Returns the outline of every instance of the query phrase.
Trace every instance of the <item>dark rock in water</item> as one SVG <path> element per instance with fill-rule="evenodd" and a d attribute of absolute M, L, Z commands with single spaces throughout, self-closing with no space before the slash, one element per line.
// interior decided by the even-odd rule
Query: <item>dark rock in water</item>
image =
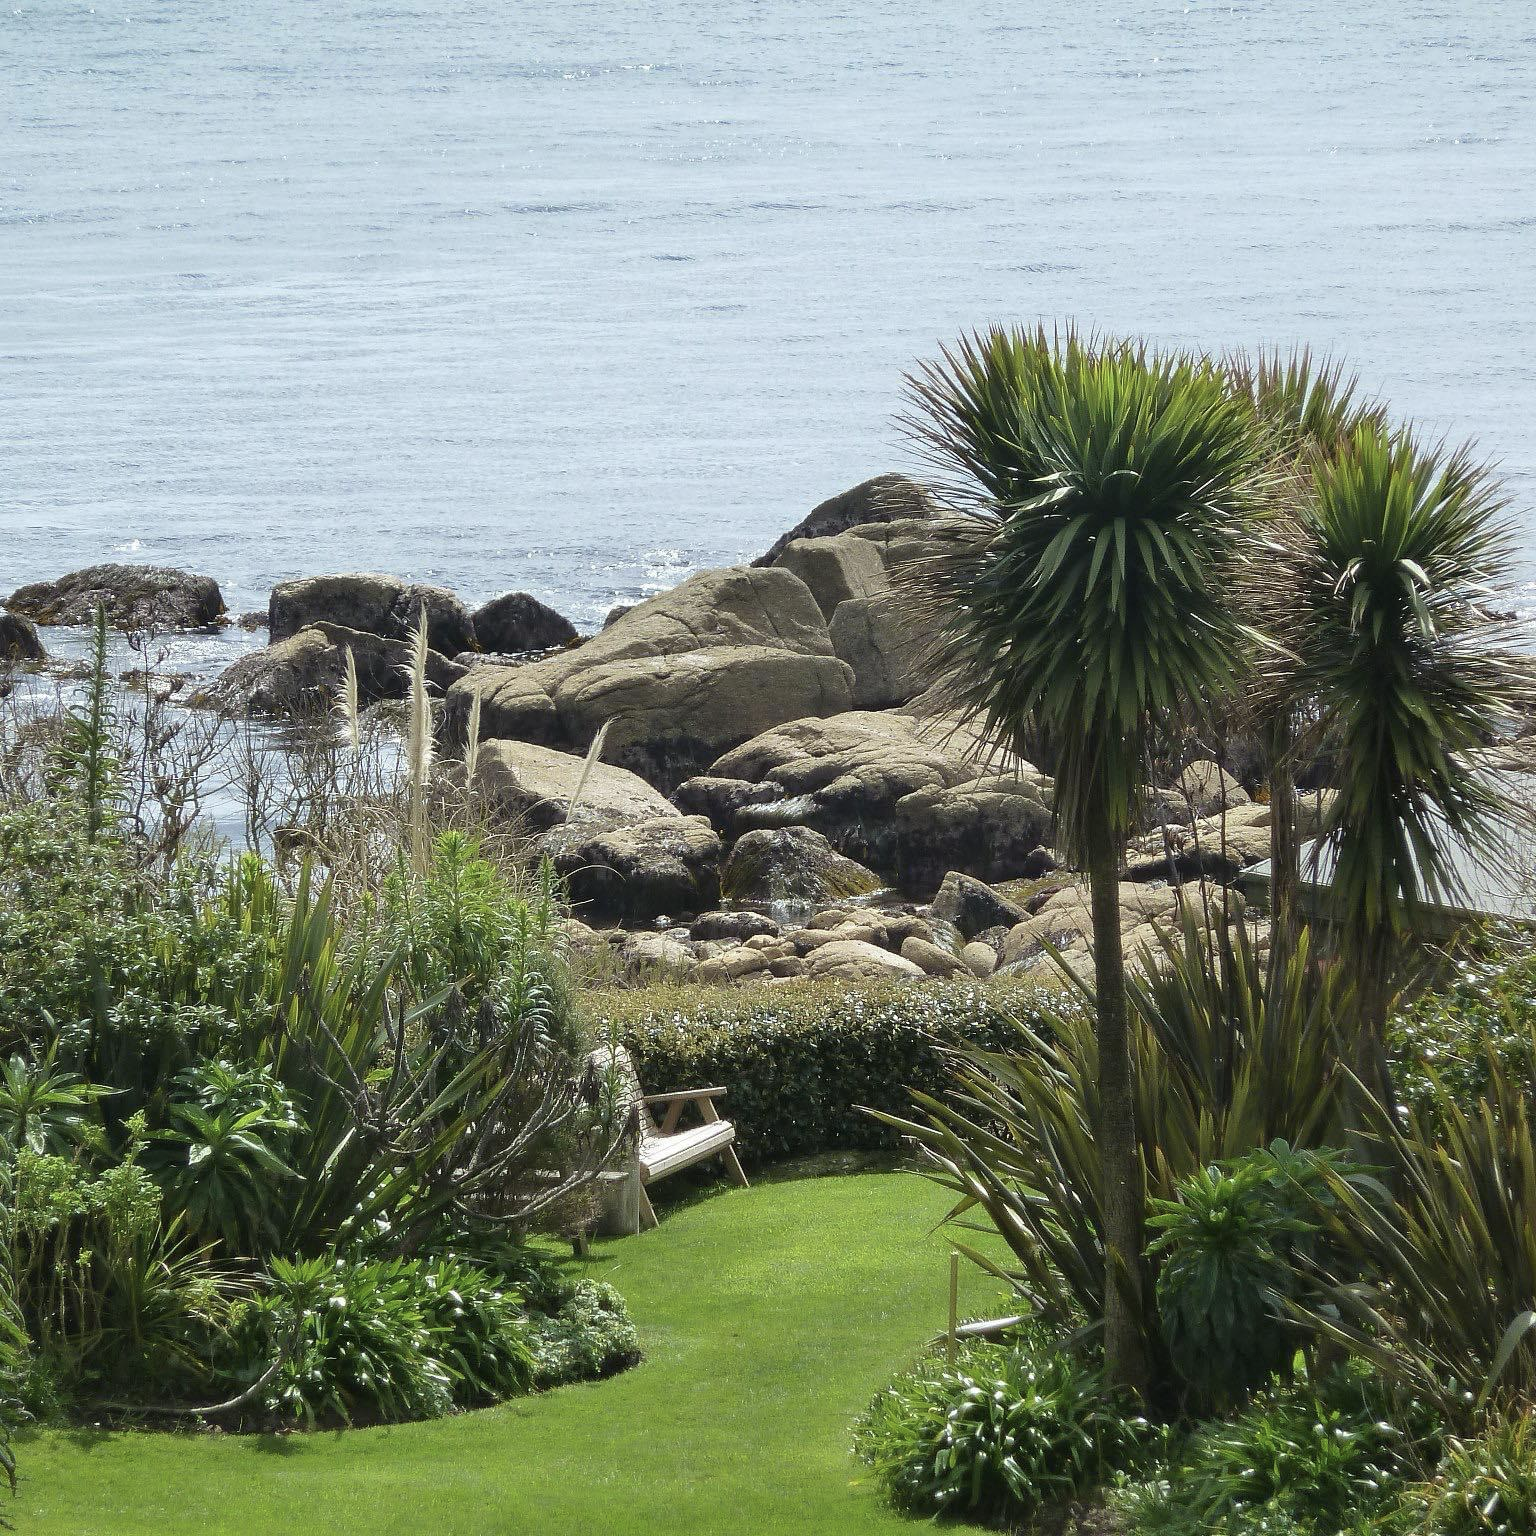
<path fill-rule="evenodd" d="M 267 611 L 252 611 L 240 615 L 236 621 L 237 627 L 246 632 L 255 632 L 267 630 L 269 621 Z"/>
<path fill-rule="evenodd" d="M 1025 910 L 982 881 L 953 870 L 945 876 L 930 909 L 933 916 L 953 923 L 967 941 L 997 926 L 1008 929 L 1029 916 Z"/>
<path fill-rule="evenodd" d="M 474 636 L 482 650 L 510 655 L 553 649 L 570 644 L 580 638 L 574 625 L 561 614 L 528 593 L 512 592 L 493 599 L 475 611 L 472 617 Z"/>
<path fill-rule="evenodd" d="M 760 935 L 778 936 L 781 924 L 764 914 L 748 910 L 733 911 L 716 911 L 704 913 L 694 921 L 689 930 L 689 937 L 697 941 L 712 940 L 729 940 L 739 942 Z"/>
<path fill-rule="evenodd" d="M 602 627 L 606 629 L 632 611 L 636 605 L 626 605 L 620 604 L 610 609 L 606 616 Z"/>
<path fill-rule="evenodd" d="M 429 646 L 445 657 L 480 648 L 469 612 L 453 593 L 441 587 L 406 583 L 395 577 L 364 573 L 348 573 L 305 578 L 279 583 L 270 594 L 268 612 L 271 641 L 281 641 L 316 623 L 327 623 L 393 640 L 408 640 L 416 632 L 423 609 L 427 616 Z"/>
<path fill-rule="evenodd" d="M 407 643 L 329 623 L 314 625 L 236 661 L 211 686 L 194 697 L 194 703 L 234 716 L 259 715 L 279 716 L 324 713 L 335 707 L 346 679 L 346 653 L 352 650 L 361 706 L 407 695 L 411 646 Z M 444 692 L 465 671 L 440 654 L 429 650 L 427 661 L 427 681 L 438 694 Z"/>
<path fill-rule="evenodd" d="M 882 887 L 881 879 L 866 867 L 838 853 L 822 835 L 804 826 L 750 831 L 738 840 L 721 875 L 722 890 L 732 901 L 819 903 L 871 894 Z"/>
<path fill-rule="evenodd" d="M 163 631 L 209 628 L 221 621 L 226 610 L 219 586 L 212 578 L 161 567 L 129 564 L 104 564 L 77 571 L 53 581 L 34 583 L 18 589 L 5 603 L 14 613 L 38 623 L 76 626 L 92 624 L 97 607 L 105 610 L 108 624 L 117 629 Z"/>
<path fill-rule="evenodd" d="M 866 481 L 820 504 L 772 546 L 769 551 L 753 563 L 759 566 L 773 565 L 793 540 L 835 536 L 859 525 L 933 516 L 936 508 L 926 489 L 916 482 L 901 474 L 885 474 Z"/>
<path fill-rule="evenodd" d="M 704 818 L 671 816 L 610 826 L 586 820 L 573 820 L 546 833 L 540 845 L 564 879 L 578 916 L 584 921 L 645 922 L 660 916 L 678 916 L 717 906 L 720 896 L 721 842 Z"/>
<path fill-rule="evenodd" d="M 33 624 L 25 617 L 0 609 L 0 666 L 22 662 L 39 662 L 46 659 L 44 648 Z"/>
<path fill-rule="evenodd" d="M 752 783 L 744 780 L 701 775 L 684 781 L 672 795 L 672 802 L 685 813 L 704 815 L 721 831 L 737 831 L 737 814 L 743 807 L 767 804 L 783 799 L 783 791 L 776 785 L 769 783 Z"/>

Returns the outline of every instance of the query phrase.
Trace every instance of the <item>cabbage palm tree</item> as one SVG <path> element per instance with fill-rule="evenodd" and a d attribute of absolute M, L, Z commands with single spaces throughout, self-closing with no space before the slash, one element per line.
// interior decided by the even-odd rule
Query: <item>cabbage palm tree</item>
<path fill-rule="evenodd" d="M 1315 360 L 1306 348 L 1233 356 L 1225 365 L 1235 390 L 1251 401 L 1264 431 L 1269 465 L 1263 511 L 1264 554 L 1245 569 L 1241 599 L 1246 617 L 1275 643 L 1260 647 L 1253 659 L 1253 673 L 1240 701 L 1240 714 L 1258 743 L 1271 802 L 1270 973 L 1283 974 L 1296 947 L 1300 925 L 1295 762 L 1304 745 L 1299 734 L 1305 702 L 1298 694 L 1298 657 L 1307 645 L 1295 599 L 1301 556 L 1306 544 L 1302 521 L 1311 492 L 1313 464 L 1335 453 L 1362 424 L 1385 421 L 1381 406 L 1360 399 L 1358 379 L 1333 360 Z"/>
<path fill-rule="evenodd" d="M 1043 739 L 1054 755 L 1057 846 L 1089 876 L 1094 949 L 1100 1152 L 1102 1157 L 1106 1364 L 1114 1380 L 1140 1388 L 1146 1384 L 1140 1269 L 1144 1189 L 1137 1153 L 1118 889 L 1121 852 L 1135 830 L 1154 741 L 1167 722 L 1195 715 L 1232 688 L 1249 640 L 1229 598 L 1249 511 L 1256 436 L 1254 414 L 1213 366 L 1190 358 L 1158 355 L 1139 345 L 997 329 L 967 338 L 908 380 L 916 411 L 907 423 L 943 472 L 949 508 L 930 554 L 909 576 L 934 634 L 933 670 L 965 716 L 984 724 L 993 740 L 1022 756 Z"/>
<path fill-rule="evenodd" d="M 1488 612 L 1488 600 L 1511 573 L 1512 540 L 1500 487 L 1468 453 L 1426 449 L 1409 433 L 1373 420 L 1360 423 L 1338 449 L 1314 457 L 1297 608 L 1305 645 L 1298 679 L 1338 757 L 1337 794 L 1322 832 L 1335 853 L 1331 895 L 1341 954 L 1356 982 L 1360 1020 L 1354 1047 L 1356 1074 L 1380 1103 L 1392 1103 L 1383 1039 L 1395 966 L 1427 900 L 1456 893 L 1451 846 L 1489 847 L 1493 820 L 1504 804 L 1495 781 L 1474 769 L 1462 754 L 1490 739 L 1528 696 L 1528 668 L 1498 644 L 1499 620 Z"/>

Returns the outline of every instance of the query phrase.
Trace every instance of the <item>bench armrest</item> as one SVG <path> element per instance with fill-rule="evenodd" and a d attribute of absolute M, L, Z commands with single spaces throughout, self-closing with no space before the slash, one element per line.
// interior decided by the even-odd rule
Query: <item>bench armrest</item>
<path fill-rule="evenodd" d="M 647 1106 L 708 1099 L 724 1096 L 728 1090 L 724 1087 L 716 1086 L 689 1090 L 647 1095 L 643 1096 L 642 1103 Z"/>

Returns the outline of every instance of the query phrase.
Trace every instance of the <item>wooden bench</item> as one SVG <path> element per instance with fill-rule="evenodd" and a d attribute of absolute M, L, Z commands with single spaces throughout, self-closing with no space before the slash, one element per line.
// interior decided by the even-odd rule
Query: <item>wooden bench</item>
<path fill-rule="evenodd" d="M 735 1126 L 721 1116 L 715 1102 L 728 1092 L 721 1086 L 645 1095 L 627 1051 L 621 1046 L 599 1048 L 590 1058 L 597 1073 L 610 1079 L 614 1112 L 620 1116 L 635 1115 L 637 1134 L 630 1144 L 628 1167 L 618 1170 L 617 1186 L 600 1223 L 604 1230 L 632 1234 L 655 1227 L 658 1221 L 645 1190 L 648 1185 L 711 1157 L 720 1156 L 732 1181 L 742 1187 L 749 1185 L 734 1148 Z M 679 1129 L 680 1121 L 691 1105 L 697 1108 L 702 1123 Z M 661 1111 L 659 1124 L 653 1112 Z"/>

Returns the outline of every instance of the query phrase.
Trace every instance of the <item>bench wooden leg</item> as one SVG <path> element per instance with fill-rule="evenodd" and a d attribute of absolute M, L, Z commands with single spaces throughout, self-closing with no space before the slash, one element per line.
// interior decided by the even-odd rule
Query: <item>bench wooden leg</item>
<path fill-rule="evenodd" d="M 642 1181 L 638 1189 L 638 1198 L 639 1212 L 638 1231 L 645 1231 L 657 1227 L 659 1223 Z"/>
<path fill-rule="evenodd" d="M 724 1149 L 723 1156 L 732 1182 L 741 1187 L 749 1187 L 749 1182 L 733 1147 L 729 1146 Z"/>

